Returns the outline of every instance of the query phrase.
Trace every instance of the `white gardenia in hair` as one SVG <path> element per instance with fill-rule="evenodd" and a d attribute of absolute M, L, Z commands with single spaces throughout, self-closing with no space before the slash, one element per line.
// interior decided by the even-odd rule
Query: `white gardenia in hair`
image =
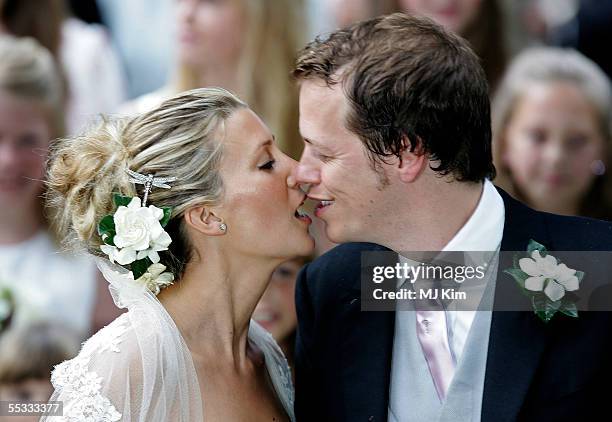
<path fill-rule="evenodd" d="M 549 254 L 542 258 L 538 250 L 534 250 L 531 255 L 532 258 L 523 258 L 519 260 L 519 265 L 522 271 L 531 276 L 525 280 L 525 288 L 529 290 L 538 292 L 542 291 L 553 301 L 557 301 L 563 298 L 566 291 L 574 291 L 579 289 L 579 281 L 576 275 L 576 270 L 569 268 L 564 264 L 559 264 L 556 258 Z M 545 283 L 548 278 L 548 283 Z"/>
<path fill-rule="evenodd" d="M 154 263 L 158 263 L 160 259 L 158 252 L 167 250 L 171 242 L 171 238 L 160 223 L 164 216 L 163 210 L 152 205 L 142 208 L 140 198 L 134 197 L 127 206 L 119 206 L 113 217 L 116 233 L 114 240 L 115 246 L 107 245 L 101 245 L 101 250 L 108 255 L 111 262 L 116 262 L 121 265 L 127 265 L 137 260 L 147 257 Z"/>

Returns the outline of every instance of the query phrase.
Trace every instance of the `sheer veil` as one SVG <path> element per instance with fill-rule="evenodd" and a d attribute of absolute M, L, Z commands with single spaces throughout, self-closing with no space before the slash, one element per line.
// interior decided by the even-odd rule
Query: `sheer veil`
<path fill-rule="evenodd" d="M 63 401 L 63 417 L 43 417 L 42 421 L 113 421 L 126 420 L 143 422 L 160 421 L 195 422 L 203 420 L 203 405 L 197 377 L 191 355 L 176 325 L 157 298 L 146 287 L 135 282 L 127 270 L 104 259 L 98 259 L 96 263 L 110 284 L 110 290 L 116 305 L 129 310 L 85 342 L 78 356 L 57 366 L 51 375 L 55 391 L 50 399 Z M 294 395 L 289 367 L 279 347 L 269 334 L 255 322 L 251 321 L 249 332 L 249 341 L 254 342 L 264 353 L 267 369 L 274 388 L 290 419 L 294 421 L 293 404 Z"/>

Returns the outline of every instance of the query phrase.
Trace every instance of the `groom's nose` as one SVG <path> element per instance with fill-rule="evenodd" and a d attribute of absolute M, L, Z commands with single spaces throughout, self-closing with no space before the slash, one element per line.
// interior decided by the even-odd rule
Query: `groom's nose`
<path fill-rule="evenodd" d="M 315 185 L 320 183 L 320 172 L 318 168 L 314 166 L 310 163 L 304 161 L 304 156 L 293 170 L 292 175 L 296 182 L 300 184 L 304 184 Z"/>

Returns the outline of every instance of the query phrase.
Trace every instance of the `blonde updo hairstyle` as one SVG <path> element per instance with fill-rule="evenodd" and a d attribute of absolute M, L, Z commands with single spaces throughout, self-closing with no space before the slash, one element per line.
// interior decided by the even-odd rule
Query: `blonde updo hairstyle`
<path fill-rule="evenodd" d="M 172 207 L 173 211 L 166 230 L 173 240 L 168 252 L 161 252 L 161 261 L 177 278 L 181 276 L 192 252 L 184 227 L 183 213 L 189 208 L 198 205 L 219 203 L 222 193 L 222 180 L 218 171 L 222 150 L 221 138 L 225 121 L 238 109 L 248 106 L 230 92 L 220 88 L 203 88 L 189 91 L 168 100 L 152 111 L 134 118 L 114 120 L 104 119 L 91 130 L 80 136 L 61 140 L 52 148 L 48 177 L 49 192 L 47 201 L 59 212 L 54 220 L 58 231 L 68 244 L 78 243 L 94 255 L 105 256 L 100 250 L 102 240 L 97 233 L 97 225 L 104 216 L 114 211 L 113 193 L 144 198 L 144 186 L 130 183 L 126 168 L 142 174 L 153 174 L 159 177 L 176 177 L 171 189 L 153 188 L 147 203 L 159 207 Z"/>

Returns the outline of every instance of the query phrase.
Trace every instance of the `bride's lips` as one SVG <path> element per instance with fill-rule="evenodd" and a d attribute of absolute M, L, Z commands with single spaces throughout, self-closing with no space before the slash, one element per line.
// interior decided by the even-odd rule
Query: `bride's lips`
<path fill-rule="evenodd" d="M 309 225 L 312 223 L 312 219 L 307 215 L 305 211 L 303 211 L 301 207 L 302 207 L 306 199 L 306 195 L 305 194 L 302 200 L 302 201 L 295 211 L 294 213 L 294 217 L 299 220 Z"/>

